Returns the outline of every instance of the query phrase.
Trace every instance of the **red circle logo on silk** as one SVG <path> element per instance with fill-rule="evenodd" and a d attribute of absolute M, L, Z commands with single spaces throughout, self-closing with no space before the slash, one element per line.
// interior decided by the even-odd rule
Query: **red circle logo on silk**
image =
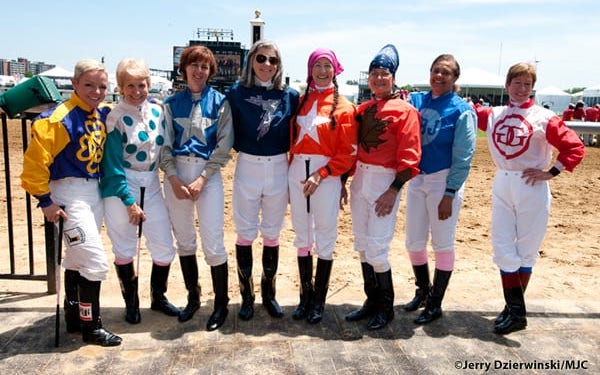
<path fill-rule="evenodd" d="M 501 154 L 507 159 L 511 159 L 516 158 L 528 150 L 533 132 L 533 127 L 525 118 L 517 114 L 510 114 L 498 121 L 494 127 L 492 135 L 493 144 L 500 154 Z"/>

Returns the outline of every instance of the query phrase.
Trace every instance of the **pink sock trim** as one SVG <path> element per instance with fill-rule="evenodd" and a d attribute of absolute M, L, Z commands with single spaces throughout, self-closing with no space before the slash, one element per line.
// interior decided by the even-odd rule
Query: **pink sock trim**
<path fill-rule="evenodd" d="M 126 259 L 124 258 L 115 258 L 114 263 L 116 265 L 125 265 L 129 264 L 133 262 L 133 259 L 131 258 Z"/>
<path fill-rule="evenodd" d="M 412 251 L 408 251 L 409 258 L 411 262 L 411 265 L 416 266 L 427 264 L 428 258 L 426 249 L 422 249 L 424 250 Z"/>
<path fill-rule="evenodd" d="M 435 255 L 435 259 L 436 269 L 443 271 L 453 271 L 453 268 L 455 259 L 455 255 L 454 251 L 445 251 L 443 252 L 437 252 Z"/>
<path fill-rule="evenodd" d="M 279 246 L 279 240 L 278 238 L 274 239 L 271 239 L 263 238 L 263 244 L 264 246 L 273 247 Z"/>
<path fill-rule="evenodd" d="M 243 246 L 251 246 L 253 241 L 252 240 L 248 240 L 240 237 L 237 237 L 236 241 L 236 245 Z"/>
<path fill-rule="evenodd" d="M 153 261 L 153 263 L 159 266 L 166 267 L 164 266 L 168 266 L 171 264 L 167 262 L 163 262 Z"/>
<path fill-rule="evenodd" d="M 297 255 L 300 257 L 310 256 L 311 254 L 311 247 L 304 247 L 302 248 L 298 248 Z"/>

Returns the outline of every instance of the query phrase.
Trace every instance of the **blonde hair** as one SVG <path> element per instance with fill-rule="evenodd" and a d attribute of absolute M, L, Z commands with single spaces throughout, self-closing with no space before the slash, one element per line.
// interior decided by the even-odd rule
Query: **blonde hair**
<path fill-rule="evenodd" d="M 148 67 L 144 60 L 132 58 L 123 58 L 119 63 L 117 67 L 116 74 L 117 84 L 119 88 L 119 92 L 123 92 L 124 85 L 127 78 L 132 78 L 145 79 L 149 89 L 151 85 L 150 71 Z"/>
<path fill-rule="evenodd" d="M 84 74 L 91 71 L 101 71 L 108 75 L 108 73 L 104 65 L 100 62 L 96 60 L 90 59 L 82 59 L 77 62 L 74 69 L 74 75 L 72 79 L 77 80 Z"/>

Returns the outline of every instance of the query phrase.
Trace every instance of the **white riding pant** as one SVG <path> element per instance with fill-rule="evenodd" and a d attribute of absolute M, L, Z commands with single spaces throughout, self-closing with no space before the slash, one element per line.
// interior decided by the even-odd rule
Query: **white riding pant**
<path fill-rule="evenodd" d="M 196 201 L 185 199 L 179 200 L 175 195 L 170 183 L 167 179 L 164 184 L 165 194 L 165 200 L 171 221 L 176 242 L 177 253 L 181 256 L 195 255 L 197 250 L 197 235 L 195 223 L 195 213 L 197 213 L 198 229 L 206 263 L 210 266 L 217 266 L 227 262 L 227 254 L 224 243 L 224 190 L 221 173 L 218 171 L 208 179 Z M 176 158 L 178 176 L 184 184 L 189 184 L 199 177 L 207 161 L 201 158 L 180 156 Z"/>
<path fill-rule="evenodd" d="M 141 187 L 145 187 L 144 202 L 143 210 L 146 215 L 146 219 L 142 224 L 142 232 L 148 249 L 153 260 L 160 264 L 169 264 L 174 260 L 175 252 L 169 217 L 164 200 L 162 189 L 157 171 L 137 171 L 126 168 L 126 177 L 129 190 L 136 200 L 140 204 Z M 132 259 L 137 254 L 138 232 L 138 226 L 130 224 L 127 208 L 119 197 L 108 197 L 104 199 L 105 211 L 105 222 L 108 235 L 111 240 L 113 253 L 117 259 Z"/>
<path fill-rule="evenodd" d="M 54 202 L 63 206 L 68 218 L 63 224 L 64 258 L 62 262 L 63 268 L 78 271 L 80 275 L 91 281 L 100 281 L 105 280 L 109 269 L 107 259 L 100 232 L 104 212 L 104 208 L 101 197 L 98 180 L 82 178 L 69 177 L 64 179 L 50 181 L 49 185 L 51 192 L 51 197 Z"/>

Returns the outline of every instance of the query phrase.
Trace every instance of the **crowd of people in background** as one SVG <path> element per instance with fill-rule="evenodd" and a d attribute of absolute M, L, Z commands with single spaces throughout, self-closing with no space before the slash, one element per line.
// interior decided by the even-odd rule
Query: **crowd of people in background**
<path fill-rule="evenodd" d="M 572 103 L 569 103 L 567 108 L 563 111 L 562 116 L 563 121 L 577 121 L 600 122 L 600 103 L 594 105 L 586 106 L 585 102 L 580 100 L 576 104 Z M 598 146 L 598 139 L 597 134 L 589 134 L 583 133 L 579 135 L 585 145 L 592 146 Z"/>
<path fill-rule="evenodd" d="M 527 327 L 524 295 L 547 225 L 551 198 L 548 181 L 563 171 L 572 172 L 584 156 L 584 143 L 563 121 L 580 120 L 599 121 L 600 106 L 586 108 L 578 103 L 561 117 L 534 103 L 531 94 L 537 77 L 534 65 L 520 62 L 510 67 L 505 82 L 510 102 L 498 107 L 469 103 L 458 95 L 459 63 L 452 54 L 440 54 L 429 67 L 431 91 L 410 93 L 396 88 L 395 75 L 399 67 L 399 52 L 389 43 L 375 54 L 368 67 L 371 99 L 357 106 L 338 93 L 337 77 L 344 68 L 333 50 L 318 47 L 308 56 L 306 90 L 301 94 L 282 83 L 283 62 L 276 43 L 260 39 L 251 48 L 239 82 L 222 94 L 208 84 L 219 68 L 211 50 L 201 45 L 184 48 L 179 68 L 187 87 L 160 101 L 149 98 L 150 76 L 146 64 L 141 59 L 123 58 L 116 72 L 122 101 L 113 107 L 104 103 L 108 76 L 102 63 L 84 59 L 75 66 L 72 98 L 34 119 L 31 143 L 25 154 L 21 186 L 36 198 L 47 220 L 64 223 L 65 316 L 68 332 L 81 332 L 84 342 L 105 346 L 119 345 L 123 339 L 103 327 L 100 315 L 100 286 L 110 269 L 100 234 L 102 222 L 106 223 L 125 305 L 124 320 L 132 325 L 142 323 L 138 290 L 140 236 L 144 235 L 152 258 L 151 307 L 184 323 L 192 319 L 201 306 L 197 253 L 199 236 L 205 262 L 210 266 L 214 303 L 205 329 L 214 331 L 227 322 L 229 298 L 228 257 L 224 239 L 225 186 L 220 172 L 237 152 L 232 191 L 233 218 L 236 234 L 235 257 L 241 302 L 238 315 L 243 322 L 254 317 L 253 248 L 256 241 L 262 245 L 261 303 L 272 318 L 281 319 L 284 313 L 276 298 L 276 278 L 279 259 L 280 235 L 289 203 L 298 265 L 299 301 L 291 317 L 317 325 L 324 317 L 330 277 L 333 270 L 339 209 L 350 200 L 354 249 L 359 256 L 366 302 L 345 316 L 346 321 L 367 320 L 366 329 L 379 330 L 394 320 L 394 288 L 390 257 L 402 189 L 406 189 L 406 251 L 415 275 L 415 297 L 403 306 L 408 313 L 423 308 L 413 322 L 426 325 L 442 317 L 442 301 L 455 264 L 455 232 L 475 149 L 477 129 L 487 132 L 489 149 L 497 169 L 492 192 L 492 246 L 506 305 L 494 322 L 494 333 L 507 334 Z M 183 309 L 176 308 L 165 296 L 170 265 L 178 254 L 188 300 Z M 427 246 L 435 252 L 435 266 L 431 282 Z"/>

